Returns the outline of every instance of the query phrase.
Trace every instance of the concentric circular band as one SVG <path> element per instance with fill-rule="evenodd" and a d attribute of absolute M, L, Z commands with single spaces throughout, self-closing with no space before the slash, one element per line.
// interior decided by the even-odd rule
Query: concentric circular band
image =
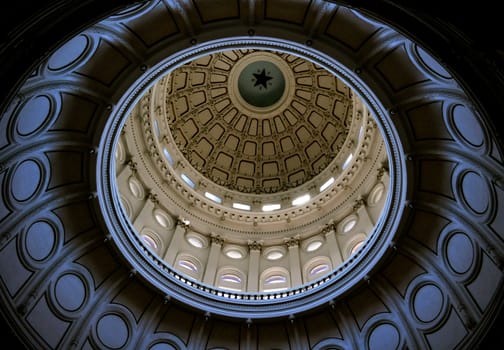
<path fill-rule="evenodd" d="M 98 175 L 101 180 L 99 198 L 113 240 L 132 267 L 164 293 L 189 304 L 195 304 L 213 313 L 229 317 L 244 318 L 267 318 L 283 316 L 319 306 L 336 298 L 364 280 L 380 260 L 384 259 L 391 251 L 390 242 L 394 240 L 395 229 L 403 218 L 401 214 L 404 208 L 405 186 L 399 173 L 400 165 L 403 161 L 400 141 L 396 138 L 392 123 L 385 113 L 385 109 L 366 85 L 351 77 L 349 70 L 338 62 L 314 50 L 309 50 L 296 44 L 270 38 L 254 39 L 231 38 L 215 42 L 208 42 L 197 46 L 190 51 L 174 55 L 161 62 L 149 72 L 123 96 L 102 140 Z M 144 247 L 127 217 L 123 213 L 114 180 L 115 174 L 114 156 L 116 143 L 123 124 L 137 100 L 156 80 L 185 61 L 203 54 L 236 48 L 249 46 L 291 53 L 311 60 L 338 76 L 354 89 L 371 107 L 387 145 L 391 182 L 391 191 L 383 210 L 387 214 L 377 226 L 361 250 L 322 280 L 284 292 L 270 294 L 258 293 L 224 292 L 203 283 L 189 279 L 169 266 L 157 256 Z"/>

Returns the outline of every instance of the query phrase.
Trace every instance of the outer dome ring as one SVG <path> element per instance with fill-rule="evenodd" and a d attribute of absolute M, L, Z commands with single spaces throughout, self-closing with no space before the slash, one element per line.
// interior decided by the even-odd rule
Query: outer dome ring
<path fill-rule="evenodd" d="M 333 301 L 350 290 L 357 284 L 362 283 L 383 258 L 390 253 L 394 234 L 403 219 L 405 188 L 404 177 L 399 176 L 401 166 L 404 162 L 401 144 L 386 110 L 368 86 L 354 78 L 350 70 L 334 59 L 313 49 L 291 42 L 266 37 L 253 39 L 238 37 L 206 42 L 168 57 L 160 62 L 134 83 L 121 98 L 116 109 L 105 128 L 106 132 L 102 136 L 98 154 L 97 177 L 97 190 L 102 213 L 112 240 L 131 266 L 132 270 L 142 276 L 152 285 L 168 296 L 189 305 L 195 305 L 201 309 L 227 317 L 260 319 L 280 317 L 303 312 Z M 391 185 L 390 192 L 383 210 L 385 213 L 362 249 L 343 264 L 328 277 L 291 290 L 286 293 L 224 293 L 200 282 L 190 281 L 167 265 L 157 256 L 146 249 L 141 242 L 129 220 L 121 208 L 120 200 L 115 182 L 115 167 L 113 155 L 121 129 L 131 110 L 142 95 L 155 81 L 176 67 L 197 57 L 214 52 L 241 47 L 254 47 L 262 49 L 288 52 L 312 61 L 338 76 L 359 94 L 373 112 L 387 147 Z"/>

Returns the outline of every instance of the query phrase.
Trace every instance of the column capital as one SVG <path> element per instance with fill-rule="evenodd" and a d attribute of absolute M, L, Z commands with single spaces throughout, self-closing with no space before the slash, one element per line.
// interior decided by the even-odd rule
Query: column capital
<path fill-rule="evenodd" d="M 285 237 L 284 242 L 288 248 L 294 247 L 298 247 L 300 242 L 300 238 L 297 236 L 293 237 L 286 238 Z"/>
<path fill-rule="evenodd" d="M 147 197 L 147 198 L 155 204 L 159 204 L 159 202 L 158 195 L 151 190 L 148 194 Z"/>
<path fill-rule="evenodd" d="M 263 245 L 262 241 L 250 241 L 249 239 L 248 244 L 249 251 L 255 250 L 260 252 L 262 249 L 262 245 Z"/>
<path fill-rule="evenodd" d="M 353 211 L 355 211 L 359 209 L 361 207 L 365 205 L 367 205 L 367 201 L 366 197 L 362 196 L 359 196 L 354 202 L 353 209 Z"/>
<path fill-rule="evenodd" d="M 131 171 L 131 172 L 135 173 L 137 170 L 137 164 L 133 159 L 129 159 L 126 164 L 127 164 Z"/>
<path fill-rule="evenodd" d="M 184 229 L 184 230 L 186 233 L 190 226 L 190 225 L 188 221 L 182 217 L 178 217 L 176 221 L 176 225 Z"/>
<path fill-rule="evenodd" d="M 332 220 L 324 226 L 321 232 L 322 233 L 326 235 L 332 231 L 336 232 L 336 225 Z"/>
<path fill-rule="evenodd" d="M 212 244 L 223 245 L 224 241 L 224 240 L 220 235 L 216 234 L 211 234 L 210 239 L 210 240 Z"/>
<path fill-rule="evenodd" d="M 377 169 L 377 179 L 380 180 L 382 179 L 383 175 L 389 171 L 388 166 L 388 165 L 384 163 L 381 167 Z"/>

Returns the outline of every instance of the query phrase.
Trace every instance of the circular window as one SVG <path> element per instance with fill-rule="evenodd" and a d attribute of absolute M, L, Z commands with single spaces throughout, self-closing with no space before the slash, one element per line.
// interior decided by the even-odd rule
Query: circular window
<path fill-rule="evenodd" d="M 311 242 L 307 245 L 306 250 L 307 252 L 311 252 L 315 251 L 322 246 L 322 241 L 313 241 L 315 242 Z"/>
<path fill-rule="evenodd" d="M 168 214 L 162 210 L 158 209 L 156 209 L 153 214 L 155 219 L 158 224 L 165 228 L 169 228 L 173 225 L 173 221 L 169 214 Z"/>
<path fill-rule="evenodd" d="M 271 261 L 279 260 L 279 259 L 283 258 L 286 253 L 285 249 L 281 247 L 271 247 L 267 249 L 265 249 L 264 254 L 266 258 L 267 259 Z"/>
<path fill-rule="evenodd" d="M 232 259 L 237 260 L 242 259 L 246 256 L 246 252 L 244 248 L 239 246 L 230 245 L 226 245 L 223 249 L 224 254 L 229 258 Z"/>
<path fill-rule="evenodd" d="M 305 251 L 309 253 L 313 252 L 319 249 L 322 245 L 324 241 L 322 236 L 314 236 L 316 237 L 309 238 L 304 241 L 303 242 L 302 246 Z"/>
<path fill-rule="evenodd" d="M 208 246 L 208 239 L 199 234 L 198 234 L 194 232 L 188 232 L 186 235 L 186 239 L 188 243 L 192 246 L 196 248 L 203 248 Z"/>
<path fill-rule="evenodd" d="M 356 225 L 358 221 L 358 219 L 356 215 L 351 215 L 343 220 L 340 224 L 342 234 L 343 233 L 349 233 Z"/>
<path fill-rule="evenodd" d="M 144 197 L 144 193 L 142 185 L 140 184 L 138 180 L 133 177 L 130 177 L 128 182 L 130 191 L 133 196 L 138 198 L 140 199 Z"/>

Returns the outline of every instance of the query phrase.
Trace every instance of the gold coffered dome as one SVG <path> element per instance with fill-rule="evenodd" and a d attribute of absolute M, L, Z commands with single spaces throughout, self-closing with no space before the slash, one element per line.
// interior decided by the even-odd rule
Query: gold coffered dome
<path fill-rule="evenodd" d="M 249 50 L 233 50 L 211 54 L 192 61 L 177 68 L 164 78 L 165 94 L 164 98 L 165 122 L 177 147 L 194 169 L 212 182 L 233 191 L 255 194 L 282 192 L 304 184 L 325 169 L 340 151 L 348 135 L 353 113 L 352 90 L 333 74 L 303 58 L 285 53 Z"/>

